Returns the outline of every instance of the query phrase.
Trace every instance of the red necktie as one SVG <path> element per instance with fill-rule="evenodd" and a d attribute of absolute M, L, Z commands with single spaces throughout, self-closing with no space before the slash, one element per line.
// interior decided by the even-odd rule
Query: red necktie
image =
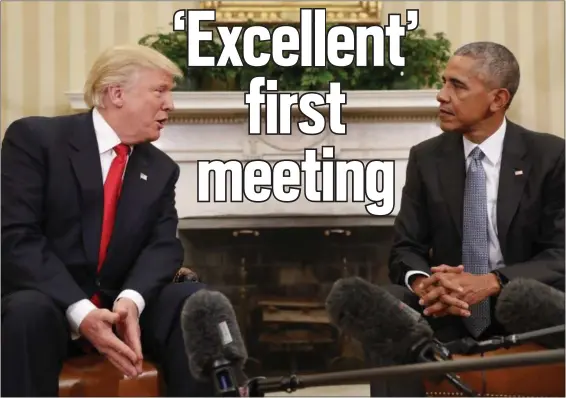
<path fill-rule="evenodd" d="M 104 186 L 104 198 L 103 217 L 102 230 L 99 251 L 99 258 L 97 272 L 100 272 L 101 268 L 106 256 L 108 247 L 114 226 L 117 205 L 121 190 L 122 184 L 122 179 L 126 165 L 129 151 L 129 147 L 124 144 L 119 144 L 113 148 L 117 155 L 112 162 Z M 98 294 L 94 294 L 91 300 L 97 307 L 100 307 L 100 300 Z"/>

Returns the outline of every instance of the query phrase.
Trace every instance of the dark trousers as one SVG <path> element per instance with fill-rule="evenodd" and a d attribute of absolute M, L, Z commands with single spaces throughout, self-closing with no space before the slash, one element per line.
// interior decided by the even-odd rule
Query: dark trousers
<path fill-rule="evenodd" d="M 57 306 L 49 297 L 40 292 L 29 290 L 10 294 L 2 298 L 1 307 L 2 324 L 1 377 L 2 382 L 1 390 L 2 396 L 58 396 L 58 381 L 64 360 L 78 351 L 71 341 L 69 327 L 63 310 Z M 185 351 L 180 322 L 180 312 L 185 299 L 205 286 L 198 283 L 177 283 L 165 286 L 158 296 L 147 304 L 140 320 L 144 358 L 153 360 L 162 370 L 167 396 L 213 396 L 213 384 L 196 382 L 191 376 Z"/>
<path fill-rule="evenodd" d="M 425 397 L 426 393 L 424 384 L 421 378 L 404 378 L 402 379 L 375 380 L 370 383 L 370 395 L 373 397 Z M 460 317 L 448 315 L 441 318 L 425 317 L 435 334 L 435 338 L 441 342 L 445 343 L 467 337 L 471 337 Z M 412 308 L 422 314 L 424 308 L 418 302 L 418 296 L 405 287 L 397 285 L 386 285 L 381 287 Z M 371 359 L 369 353 L 366 353 L 366 362 L 368 366 L 373 367 L 402 365 L 381 357 L 375 352 Z M 491 326 L 480 336 L 479 340 L 496 335 L 506 334 L 504 330 L 497 322 L 493 322 Z"/>

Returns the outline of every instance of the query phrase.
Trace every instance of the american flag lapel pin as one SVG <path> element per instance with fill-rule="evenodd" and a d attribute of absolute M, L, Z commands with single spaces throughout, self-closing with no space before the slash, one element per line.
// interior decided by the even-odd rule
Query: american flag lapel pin
<path fill-rule="evenodd" d="M 523 171 L 521 170 L 515 170 L 514 174 L 516 175 L 514 176 L 518 176 L 523 175 Z"/>
<path fill-rule="evenodd" d="M 140 179 L 147 181 L 147 175 L 143 174 L 145 173 L 140 173 Z"/>

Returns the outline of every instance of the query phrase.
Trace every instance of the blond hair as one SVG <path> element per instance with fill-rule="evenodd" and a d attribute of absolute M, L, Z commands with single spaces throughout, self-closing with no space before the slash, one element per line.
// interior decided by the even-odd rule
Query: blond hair
<path fill-rule="evenodd" d="M 179 78 L 183 76 L 181 69 L 173 62 L 165 56 L 157 51 L 149 47 L 140 45 L 126 45 L 124 46 L 116 46 L 108 49 L 101 53 L 94 63 L 87 77 L 84 87 L 84 100 L 88 107 L 103 107 L 102 98 L 107 88 L 111 85 L 126 85 L 132 78 L 136 71 L 143 69 L 153 69 L 162 70 L 169 73 L 173 76 Z"/>

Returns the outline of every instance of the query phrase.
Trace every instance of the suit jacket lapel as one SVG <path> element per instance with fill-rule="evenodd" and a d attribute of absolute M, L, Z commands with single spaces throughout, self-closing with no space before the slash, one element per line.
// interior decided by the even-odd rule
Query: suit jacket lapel
<path fill-rule="evenodd" d="M 74 127 L 69 143 L 71 147 L 70 159 L 80 190 L 81 209 L 83 242 L 87 260 L 96 267 L 98 260 L 102 223 L 103 205 L 103 185 L 100 158 L 91 112 L 76 116 L 78 121 Z"/>
<path fill-rule="evenodd" d="M 131 236 L 131 231 L 140 215 L 140 211 L 146 207 L 145 203 L 150 198 L 146 191 L 148 184 L 148 167 L 149 161 L 145 146 L 151 144 L 143 144 L 135 147 L 128 161 L 124 177 L 116 214 L 115 222 L 110 243 L 108 248 L 107 261 L 111 257 L 113 252 L 116 248 L 121 246 L 120 242 L 126 237 Z M 146 179 L 142 178 L 144 175 Z"/>
<path fill-rule="evenodd" d="M 508 125 L 504 139 L 500 172 L 499 181 L 497 205 L 497 216 L 498 236 L 502 253 L 505 257 L 506 243 L 506 237 L 512 220 L 518 208 L 531 167 L 530 162 L 525 158 L 526 152 L 525 144 L 516 125 L 508 121 Z"/>
<path fill-rule="evenodd" d="M 437 166 L 442 194 L 447 204 L 456 229 L 461 238 L 462 235 L 462 222 L 463 198 L 465 179 L 465 163 L 462 138 L 460 134 L 446 133 L 445 138 L 438 159 Z"/>

